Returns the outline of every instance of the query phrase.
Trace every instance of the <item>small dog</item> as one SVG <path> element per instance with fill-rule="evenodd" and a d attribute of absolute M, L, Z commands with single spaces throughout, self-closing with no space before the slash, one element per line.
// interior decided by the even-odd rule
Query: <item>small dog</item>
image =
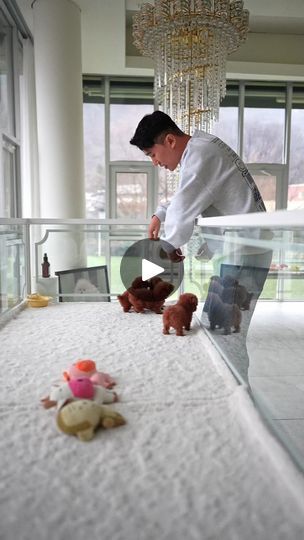
<path fill-rule="evenodd" d="M 220 296 L 215 293 L 210 293 L 210 301 L 208 313 L 208 316 L 210 324 L 210 330 L 214 331 L 216 327 L 224 328 L 224 334 L 226 335 L 231 334 L 231 327 L 234 326 L 234 332 L 236 333 L 240 332 L 241 314 L 240 307 L 236 304 L 230 304 L 224 303 Z"/>
<path fill-rule="evenodd" d="M 248 292 L 245 286 L 241 285 L 237 280 L 228 275 L 223 278 L 222 282 L 223 286 L 222 294 L 220 295 L 224 303 L 231 304 L 237 304 L 241 310 L 250 310 L 250 304 L 253 294 Z"/>
<path fill-rule="evenodd" d="M 216 293 L 220 296 L 222 295 L 223 289 L 222 281 L 220 277 L 216 275 L 212 276 L 211 275 L 207 296 L 204 305 L 203 310 L 204 312 L 208 313 L 209 309 L 210 302 L 210 298 L 209 293 Z"/>
<path fill-rule="evenodd" d="M 174 285 L 169 282 L 158 280 L 152 289 L 136 289 L 132 288 L 132 287 L 128 289 L 128 295 L 129 301 L 133 307 L 136 312 L 140 313 L 144 311 L 144 309 L 148 309 L 158 314 L 162 314 L 162 308 L 164 304 L 166 299 L 173 291 Z"/>
<path fill-rule="evenodd" d="M 122 307 L 124 312 L 129 312 L 132 306 L 132 305 L 129 300 L 129 294 L 127 289 L 123 294 L 117 296 L 117 298 Z"/>
<path fill-rule="evenodd" d="M 129 289 L 122 294 L 117 296 L 118 299 L 122 307 L 124 312 L 129 312 L 132 307 L 132 305 L 129 300 Z M 148 289 L 150 285 L 148 281 L 144 281 L 142 280 L 142 276 L 137 276 L 133 281 L 131 285 L 131 288 L 138 289 Z"/>
<path fill-rule="evenodd" d="M 183 329 L 190 330 L 190 326 L 192 319 L 193 312 L 197 310 L 198 298 L 193 294 L 189 293 L 185 293 L 180 295 L 178 302 L 174 305 L 166 308 L 163 314 L 163 334 L 169 334 L 170 327 L 174 328 L 177 336 L 184 336 Z"/>
<path fill-rule="evenodd" d="M 136 313 L 143 313 L 145 308 L 158 314 L 162 314 L 162 309 L 166 298 L 174 291 L 174 285 L 169 282 L 164 281 L 158 277 L 151 278 L 151 280 L 143 281 L 140 276 L 133 281 L 131 286 L 121 295 L 117 297 L 122 307 L 124 312 L 129 312 L 132 307 Z"/>

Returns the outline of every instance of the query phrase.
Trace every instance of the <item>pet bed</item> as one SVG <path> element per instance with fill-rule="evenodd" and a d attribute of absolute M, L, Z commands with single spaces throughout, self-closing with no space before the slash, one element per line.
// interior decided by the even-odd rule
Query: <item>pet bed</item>
<path fill-rule="evenodd" d="M 91 303 L 56 303 L 41 309 L 27 308 L 1 330 L 1 472 L 0 535 L 2 540 L 82 540 L 86 538 L 108 540 L 150 540 L 255 539 L 299 539 L 304 537 L 302 479 L 283 450 L 263 426 L 244 389 L 238 386 L 217 355 L 203 331 L 195 320 L 187 336 L 162 335 L 161 315 L 149 314 L 123 313 L 118 303 Z M 127 424 L 117 429 L 98 431 L 91 442 L 85 443 L 57 431 L 54 410 L 43 410 L 39 401 L 68 366 L 79 358 L 93 358 L 98 368 L 111 374 L 117 382 L 116 390 L 120 400 L 114 407 L 126 417 Z"/>

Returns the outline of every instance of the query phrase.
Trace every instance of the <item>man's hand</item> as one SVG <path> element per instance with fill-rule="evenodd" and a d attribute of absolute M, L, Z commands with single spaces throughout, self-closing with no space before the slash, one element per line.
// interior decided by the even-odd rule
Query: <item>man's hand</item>
<path fill-rule="evenodd" d="M 154 215 L 151 220 L 148 231 L 149 237 L 149 239 L 156 240 L 158 240 L 159 237 L 158 236 L 161 224 L 161 223 L 158 217 Z"/>
<path fill-rule="evenodd" d="M 180 248 L 177 249 L 169 253 L 168 254 L 169 259 L 173 262 L 180 262 L 184 260 L 185 258 L 182 253 Z"/>

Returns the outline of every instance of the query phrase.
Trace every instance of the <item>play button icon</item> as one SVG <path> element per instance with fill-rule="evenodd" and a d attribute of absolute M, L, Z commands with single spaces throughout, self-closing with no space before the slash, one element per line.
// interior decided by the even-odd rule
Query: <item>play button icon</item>
<path fill-rule="evenodd" d="M 143 281 L 147 281 L 153 277 L 158 276 L 164 281 L 170 282 L 174 288 L 171 295 L 178 289 L 183 279 L 184 271 L 183 261 L 179 262 L 172 262 L 168 256 L 168 252 L 173 251 L 174 247 L 162 240 L 143 239 L 135 242 L 130 245 L 123 256 L 121 261 L 120 270 L 121 279 L 125 288 L 127 289 L 132 286 L 133 281 L 140 276 Z"/>
<path fill-rule="evenodd" d="M 145 259 L 143 259 L 142 262 L 142 280 L 145 281 L 150 279 L 164 272 L 165 270 L 164 268 Z"/>

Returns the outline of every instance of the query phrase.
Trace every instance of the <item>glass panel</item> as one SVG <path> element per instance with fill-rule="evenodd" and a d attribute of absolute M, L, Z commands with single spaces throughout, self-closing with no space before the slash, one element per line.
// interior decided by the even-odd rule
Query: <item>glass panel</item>
<path fill-rule="evenodd" d="M 112 297 L 125 290 L 120 275 L 120 265 L 121 259 L 128 247 L 136 241 L 147 237 L 147 225 L 135 225 L 111 226 L 99 224 L 82 225 L 65 223 L 54 225 L 31 225 L 31 231 L 32 247 L 34 255 L 32 271 L 33 285 L 33 291 L 49 295 L 58 300 L 58 272 L 88 267 L 107 265 Z M 81 288 L 77 291 L 73 290 L 71 298 L 75 300 L 87 301 L 93 290 Z M 42 278 L 41 273 L 41 265 L 44 253 L 47 253 L 50 266 L 50 278 Z M 75 294 L 83 294 L 81 298 Z"/>
<path fill-rule="evenodd" d="M 84 103 L 83 107 L 84 123 L 84 149 L 85 171 L 86 207 L 86 218 L 105 218 L 105 187 L 106 183 L 105 176 L 105 146 L 104 119 L 105 107 L 103 103 Z"/>
<path fill-rule="evenodd" d="M 111 243 L 111 291 L 117 294 L 120 294 L 125 291 L 125 287 L 121 279 L 120 270 L 120 266 L 122 258 L 126 252 L 129 247 L 133 244 L 135 240 L 113 240 L 112 238 Z"/>
<path fill-rule="evenodd" d="M 147 215 L 147 173 L 127 172 L 116 173 L 116 218 L 122 218 L 126 217 L 134 219 L 146 219 Z"/>
<path fill-rule="evenodd" d="M 265 173 L 265 175 L 261 174 L 253 174 L 253 177 L 261 194 L 265 204 L 267 211 L 274 211 L 276 207 L 276 199 L 277 179 L 275 176 Z"/>
<path fill-rule="evenodd" d="M 293 99 L 294 100 L 291 119 L 291 131 L 290 154 L 289 189 L 288 187 L 288 209 L 304 209 L 304 89 L 299 88 L 298 91 L 294 90 Z"/>
<path fill-rule="evenodd" d="M 0 10 L 0 128 L 7 133 L 11 135 L 15 135 L 14 130 L 13 103 L 13 92 L 12 69 L 13 64 L 12 59 L 12 30 L 1 13 Z"/>
<path fill-rule="evenodd" d="M 111 104 L 110 109 L 110 160 L 113 161 L 150 161 L 150 158 L 146 157 L 144 153 L 134 146 L 130 145 L 129 141 L 132 137 L 139 122 L 144 115 L 153 113 L 153 105 L 139 104 L 128 104 L 124 105 L 118 104 Z"/>
<path fill-rule="evenodd" d="M 0 217 L 16 217 L 15 198 L 16 178 L 15 171 L 16 173 L 15 162 L 15 146 L 9 143 L 4 142 L 3 149 L 3 175 L 1 175 L 2 186 L 0 185 L 1 198 L 0 205 Z"/>
<path fill-rule="evenodd" d="M 23 235 L 23 227 L 11 225 L 10 226 L 0 225 L 0 314 L 20 303 L 26 294 L 25 275 L 25 253 Z"/>
<path fill-rule="evenodd" d="M 219 121 L 213 125 L 212 133 L 217 136 L 230 146 L 234 151 L 238 151 L 238 107 L 221 107 L 219 113 Z"/>
<path fill-rule="evenodd" d="M 284 443 L 303 467 L 304 461 L 303 439 L 304 435 L 304 423 L 295 421 L 303 416 L 304 400 L 302 373 L 303 369 L 304 301 L 304 223 L 300 221 L 298 227 L 283 226 L 279 228 L 263 227 L 248 228 L 232 227 L 197 227 L 191 241 L 187 246 L 185 291 L 197 294 L 202 303 L 198 315 L 205 330 L 213 343 L 238 379 L 247 384 L 256 403 Z M 198 256 L 199 244 L 206 241 L 214 255 L 208 260 Z"/>
<path fill-rule="evenodd" d="M 286 91 L 284 87 L 251 85 L 247 85 L 245 91 L 244 126 L 244 153 L 243 158 L 245 162 L 256 163 L 283 163 L 284 136 L 285 106 L 286 99 L 285 94 Z"/>

